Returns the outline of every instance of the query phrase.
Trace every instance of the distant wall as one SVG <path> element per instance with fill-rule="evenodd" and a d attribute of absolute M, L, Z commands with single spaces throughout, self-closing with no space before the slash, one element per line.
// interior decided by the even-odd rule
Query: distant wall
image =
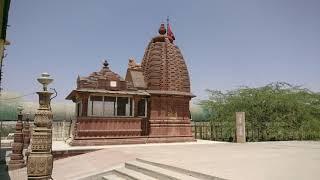
<path fill-rule="evenodd" d="M 29 113 L 29 119 L 34 119 L 34 115 L 39 107 L 38 103 L 34 102 L 18 102 L 20 101 L 11 102 L 1 101 L 1 98 L 0 101 L 0 120 L 5 121 L 16 121 L 17 117 L 17 106 L 22 105 L 24 109 L 23 112 L 23 116 L 24 120 L 26 118 L 26 114 Z M 73 117 L 74 119 L 75 111 L 75 105 L 72 103 L 52 103 L 51 106 L 53 114 L 53 120 L 62 121 L 60 120 L 65 120 L 70 121 Z"/>
<path fill-rule="evenodd" d="M 53 121 L 52 128 L 52 138 L 54 141 L 67 140 L 72 132 L 71 125 L 71 121 Z M 15 129 L 16 121 L 4 121 L 2 126 L 3 130 L 1 134 L 2 138 L 3 139 L 7 139 L 8 134 L 10 133 L 14 133 L 15 131 Z M 30 129 L 32 133 L 33 123 L 34 122 L 30 122 Z"/>
<path fill-rule="evenodd" d="M 63 140 L 67 140 L 70 136 L 71 130 L 71 121 L 54 121 L 52 125 L 52 139 L 55 141 Z"/>

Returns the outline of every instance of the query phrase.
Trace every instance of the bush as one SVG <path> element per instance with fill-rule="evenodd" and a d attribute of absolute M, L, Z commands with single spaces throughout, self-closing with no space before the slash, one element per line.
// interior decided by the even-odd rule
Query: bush
<path fill-rule="evenodd" d="M 209 99 L 200 101 L 201 106 L 207 114 L 207 118 L 211 123 L 215 124 L 224 122 L 225 125 L 223 129 L 228 130 L 226 138 L 230 139 L 230 136 L 234 137 L 235 117 L 235 112 L 246 112 L 246 128 L 248 141 L 285 140 L 320 140 L 320 94 L 298 86 L 294 86 L 284 82 L 276 82 L 257 88 L 242 87 L 231 91 L 223 92 L 215 90 L 206 90 L 209 94 Z"/>

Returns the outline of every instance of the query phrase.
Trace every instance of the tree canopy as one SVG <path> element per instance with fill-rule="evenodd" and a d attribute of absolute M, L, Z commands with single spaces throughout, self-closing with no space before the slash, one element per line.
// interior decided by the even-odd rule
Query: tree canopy
<path fill-rule="evenodd" d="M 200 104 L 206 113 L 206 116 L 209 121 L 214 124 L 219 124 L 227 130 L 227 135 L 234 136 L 235 124 L 235 112 L 246 112 L 246 125 L 247 137 L 249 141 L 266 140 L 287 140 L 302 139 L 307 140 L 320 139 L 320 94 L 299 86 L 292 85 L 284 82 L 275 82 L 262 87 L 255 88 L 243 87 L 233 90 L 225 92 L 214 90 L 207 90 L 209 97 L 207 100 L 200 101 Z"/>

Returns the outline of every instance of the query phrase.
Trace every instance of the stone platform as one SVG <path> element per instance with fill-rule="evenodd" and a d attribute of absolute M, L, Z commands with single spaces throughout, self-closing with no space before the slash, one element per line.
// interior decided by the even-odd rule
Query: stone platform
<path fill-rule="evenodd" d="M 181 143 L 157 144 L 123 145 L 95 146 L 80 146 L 78 147 L 70 146 L 61 142 L 54 142 L 54 150 L 75 150 L 102 149 L 97 151 L 54 161 L 53 177 L 55 180 L 64 179 L 80 179 L 121 167 L 124 163 L 133 161 L 137 158 L 169 165 L 210 175 L 225 179 L 244 180 L 298 180 L 302 179 L 315 180 L 319 179 L 320 175 L 319 167 L 320 163 L 320 142 L 299 142 L 295 141 L 283 142 L 267 142 L 238 144 L 230 143 L 220 143 L 209 141 L 199 141 L 195 142 Z M 26 167 L 18 170 L 10 171 L 10 179 L 25 179 L 26 175 Z"/>
<path fill-rule="evenodd" d="M 114 138 L 116 137 L 106 138 L 83 138 L 73 139 L 70 143 L 70 145 L 75 146 L 93 146 L 112 145 L 133 144 L 139 144 L 160 143 L 166 143 L 187 142 L 194 142 L 195 140 L 193 136 L 176 136 L 178 137 L 172 136 L 164 136 L 160 137 L 156 136 L 139 136 L 135 137 L 122 137 Z"/>

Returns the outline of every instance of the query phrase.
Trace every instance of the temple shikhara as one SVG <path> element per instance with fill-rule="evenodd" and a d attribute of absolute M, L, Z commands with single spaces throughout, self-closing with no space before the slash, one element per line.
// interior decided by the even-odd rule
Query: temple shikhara
<path fill-rule="evenodd" d="M 109 63 L 105 61 L 100 71 L 91 73 L 88 77 L 78 77 L 77 82 L 77 88 L 70 93 L 66 98 L 76 103 L 76 118 L 73 125 L 71 145 L 93 145 L 116 144 L 141 143 L 168 142 L 177 142 L 194 141 L 191 130 L 189 104 L 190 100 L 195 96 L 190 92 L 190 80 L 187 67 L 180 50 L 174 43 L 175 38 L 168 23 L 167 29 L 164 24 L 161 24 L 158 35 L 151 39 L 145 51 L 141 64 L 136 63 L 134 59 L 129 59 L 127 71 L 125 78 L 112 71 Z"/>

